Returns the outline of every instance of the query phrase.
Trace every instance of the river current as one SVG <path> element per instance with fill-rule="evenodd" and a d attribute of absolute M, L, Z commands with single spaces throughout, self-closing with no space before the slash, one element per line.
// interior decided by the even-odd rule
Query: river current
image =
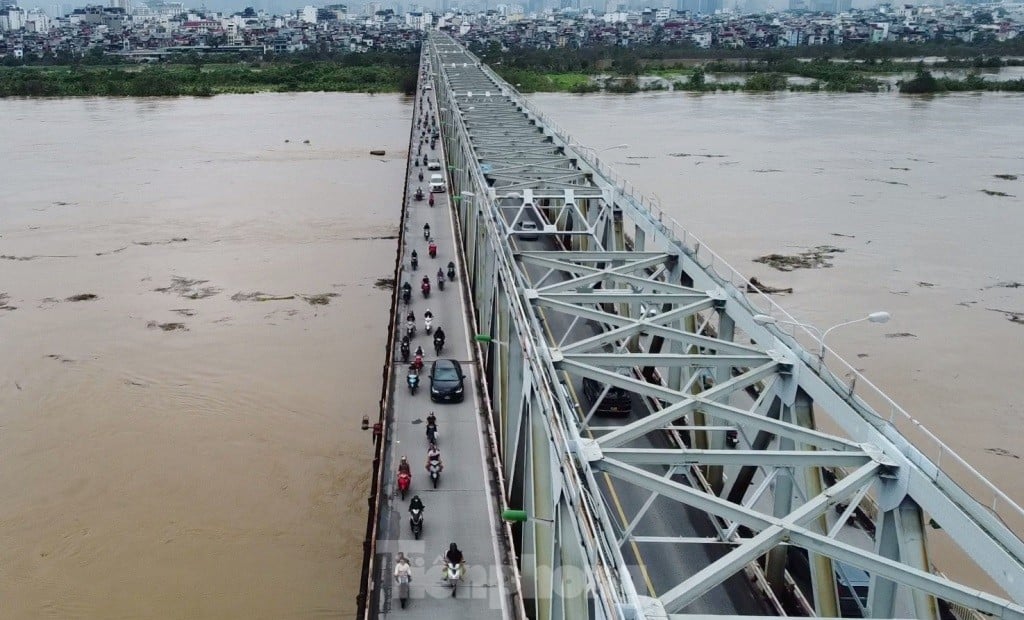
<path fill-rule="evenodd" d="M 392 273 L 411 107 L 404 97 L 331 94 L 266 95 L 191 99 L 0 100 L 5 127 L 0 132 L 0 330 L 5 351 L 0 360 L 0 615 L 6 618 L 312 618 L 352 614 L 359 576 L 371 446 L 358 421 L 376 412 L 390 292 L 374 285 Z M 744 273 L 795 292 L 777 298 L 796 318 L 824 327 L 880 309 L 893 313 L 891 323 L 854 325 L 834 332 L 828 342 L 1018 501 L 1024 500 L 1016 435 L 1024 412 L 1014 389 L 1024 370 L 1024 326 L 1010 320 L 1024 307 L 1024 254 L 1024 174 L 1022 97 L 993 94 L 914 99 L 888 95 L 539 95 L 531 100 Z M 768 253 L 794 254 L 819 245 L 837 246 L 829 268 L 778 271 L 752 260 Z"/>

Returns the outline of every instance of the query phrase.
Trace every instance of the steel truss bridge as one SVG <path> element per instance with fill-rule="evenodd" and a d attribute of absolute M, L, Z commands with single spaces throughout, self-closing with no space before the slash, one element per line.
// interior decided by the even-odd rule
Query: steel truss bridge
<path fill-rule="evenodd" d="M 997 489 L 710 250 L 615 178 L 590 149 L 576 144 L 473 55 L 446 35 L 431 32 L 424 53 L 435 95 L 475 311 L 490 399 L 508 493 L 503 505 L 527 512 L 527 521 L 516 526 L 516 555 L 522 577 L 520 593 L 532 618 L 677 618 L 750 613 L 744 607 L 707 603 L 718 589 L 752 588 L 765 606 L 753 614 L 782 615 L 785 610 L 839 617 L 845 594 L 839 568 L 856 567 L 871 575 L 866 596 L 855 599 L 865 616 L 937 618 L 944 614 L 1024 618 L 1024 544 L 1018 536 L 1024 522 L 1022 509 Z M 990 581 L 981 589 L 947 579 L 929 562 L 928 538 L 940 536 Z M 601 402 L 615 388 L 628 391 L 636 404 L 631 418 L 612 421 L 594 416 Z M 792 572 L 796 553 L 806 559 L 803 577 Z M 600 386 L 592 399 L 578 396 L 587 387 Z"/>

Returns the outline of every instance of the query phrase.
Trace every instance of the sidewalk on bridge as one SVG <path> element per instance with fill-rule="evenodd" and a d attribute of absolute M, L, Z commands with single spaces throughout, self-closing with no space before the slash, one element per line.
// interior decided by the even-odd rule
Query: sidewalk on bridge
<path fill-rule="evenodd" d="M 461 279 L 463 272 L 447 192 L 434 194 L 435 206 L 429 207 L 427 197 L 418 202 L 412 198 L 418 186 L 427 191 L 427 183 L 418 181 L 419 171 L 429 180 L 429 173 L 421 156 L 421 166 L 410 166 L 406 195 L 409 202 L 404 224 L 406 245 L 401 248 L 403 269 L 396 287 L 407 281 L 413 286 L 413 300 L 409 307 L 400 307 L 400 329 L 410 308 L 417 316 L 417 335 L 412 339 L 411 350 L 421 345 L 426 353 L 419 391 L 413 396 L 405 385 L 406 370 L 402 367 L 394 373 L 392 422 L 384 465 L 388 476 L 377 545 L 380 588 L 379 617 L 397 616 L 411 620 L 445 618 L 508 618 L 500 545 L 502 540 L 486 458 L 484 422 L 479 414 L 482 408 L 475 387 L 478 379 L 471 355 L 471 337 Z M 423 333 L 423 312 L 429 308 L 434 316 L 434 325 L 443 327 L 448 338 L 440 357 L 459 360 L 466 375 L 464 403 L 433 403 L 430 399 L 429 371 L 435 358 L 432 337 Z M 439 433 L 438 442 L 444 466 L 437 489 L 432 488 L 425 467 L 427 446 L 425 419 L 430 410 L 436 412 Z M 456 542 L 466 558 L 466 572 L 453 600 L 451 588 L 444 584 L 442 558 L 451 542 Z M 405 609 L 400 608 L 392 572 L 399 551 L 412 561 L 410 597 Z M 432 91 L 419 91 L 414 109 L 414 129 L 409 158 L 416 158 L 420 137 L 415 121 L 423 115 L 420 102 L 436 119 L 436 105 Z M 415 541 L 409 525 L 408 502 L 418 494 L 425 505 L 423 536 Z M 398 459 L 405 454 L 412 467 L 412 486 L 404 501 L 397 492 L 396 477 Z M 435 275 L 439 268 L 445 269 L 450 260 L 456 263 L 459 277 L 440 292 Z M 423 233 L 423 224 L 429 223 L 438 251 L 436 259 L 430 259 Z M 444 162 L 441 144 L 431 150 L 429 127 L 422 155 Z M 432 290 L 428 299 L 421 296 L 419 283 L 424 274 L 431 277 Z M 409 253 L 414 249 L 418 252 L 419 270 L 411 270 Z M 396 364 L 402 364 L 396 351 Z"/>

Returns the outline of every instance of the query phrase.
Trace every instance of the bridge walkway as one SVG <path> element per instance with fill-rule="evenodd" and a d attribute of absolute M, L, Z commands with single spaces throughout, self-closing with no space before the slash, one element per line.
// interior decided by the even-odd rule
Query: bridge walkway
<path fill-rule="evenodd" d="M 414 396 L 406 385 L 407 369 L 395 344 L 391 418 L 383 463 L 386 483 L 378 530 L 375 584 L 379 584 L 377 618 L 400 617 L 404 620 L 508 618 L 509 613 L 503 575 L 500 525 L 487 458 L 485 422 L 478 412 L 485 411 L 475 387 L 479 379 L 471 355 L 472 334 L 467 317 L 467 294 L 463 282 L 464 268 L 458 250 L 448 192 L 434 193 L 435 206 L 427 204 L 429 175 L 446 172 L 427 169 L 421 160 L 419 167 L 410 163 L 406 181 L 406 210 L 399 285 L 409 281 L 413 288 L 411 305 L 398 307 L 400 330 L 409 309 L 416 313 L 417 331 L 410 348 L 422 347 L 425 353 L 420 387 Z M 429 372 L 438 357 L 458 360 L 465 375 L 465 399 L 462 403 L 431 402 Z M 420 90 L 416 97 L 409 160 L 419 157 L 421 130 L 416 128 L 416 119 L 427 119 L 426 139 L 421 152 L 428 159 L 444 163 L 441 140 L 431 149 L 429 119 L 436 116 L 436 104 L 431 90 Z M 438 443 L 444 466 L 437 488 L 432 488 L 425 468 L 427 447 L 426 418 L 430 410 L 436 413 L 439 431 Z M 466 557 L 466 573 L 453 598 L 451 590 L 443 581 L 443 557 L 451 542 L 456 542 Z M 413 564 L 410 600 L 402 610 L 392 572 L 399 551 Z M 425 504 L 423 536 L 415 540 L 409 525 L 409 500 L 417 494 Z M 439 357 L 435 355 L 432 336 L 424 333 L 423 312 L 429 308 L 433 313 L 435 327 L 443 326 L 447 341 Z M 412 486 L 405 500 L 398 493 L 396 475 L 399 458 L 406 455 L 412 467 Z M 451 261 L 456 262 L 458 277 L 439 291 L 436 273 Z M 431 260 L 423 230 L 428 223 L 439 250 L 436 258 Z M 427 299 L 421 293 L 419 283 L 424 275 L 430 275 L 432 289 Z M 416 249 L 420 268 L 412 270 L 409 256 Z M 422 186 L 425 199 L 416 202 L 414 192 Z"/>

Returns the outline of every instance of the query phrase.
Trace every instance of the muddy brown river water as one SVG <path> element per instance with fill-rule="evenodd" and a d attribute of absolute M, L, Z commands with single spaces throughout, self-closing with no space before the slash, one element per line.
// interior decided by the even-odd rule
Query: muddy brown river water
<path fill-rule="evenodd" d="M 213 99 L 2 101 L 0 212 L 0 340 L 0 550 L 0 618 L 346 618 L 354 614 L 368 489 L 370 436 L 359 429 L 361 416 L 376 413 L 390 291 L 375 287 L 376 279 L 392 275 L 411 106 L 398 96 L 303 94 L 217 97 Z M 370 149 L 386 149 L 385 157 L 369 156 Z M 96 295 L 95 299 L 67 301 L 75 295 Z"/>
<path fill-rule="evenodd" d="M 411 106 L 399 96 L 298 94 L 179 99 L 0 100 L 0 463 L 0 618 L 348 618 L 355 609 L 369 470 L 370 437 L 359 429 L 360 417 L 376 411 L 390 292 L 374 285 L 392 272 Z M 537 95 L 536 103 L 592 148 L 610 162 L 738 268 L 770 285 L 796 289 L 779 301 L 799 318 L 823 327 L 882 308 L 894 314 L 891 324 L 851 326 L 832 335 L 829 342 L 1018 501 L 1024 500 L 1019 432 L 1024 413 L 1015 389 L 1024 370 L 1024 327 L 999 310 L 1024 313 L 1024 289 L 1001 285 L 1024 281 L 1024 174 L 1022 98 L 989 94 L 921 100 L 888 96 Z M 770 253 L 794 254 L 824 243 L 842 248 L 828 268 L 779 272 L 752 259 Z"/>

